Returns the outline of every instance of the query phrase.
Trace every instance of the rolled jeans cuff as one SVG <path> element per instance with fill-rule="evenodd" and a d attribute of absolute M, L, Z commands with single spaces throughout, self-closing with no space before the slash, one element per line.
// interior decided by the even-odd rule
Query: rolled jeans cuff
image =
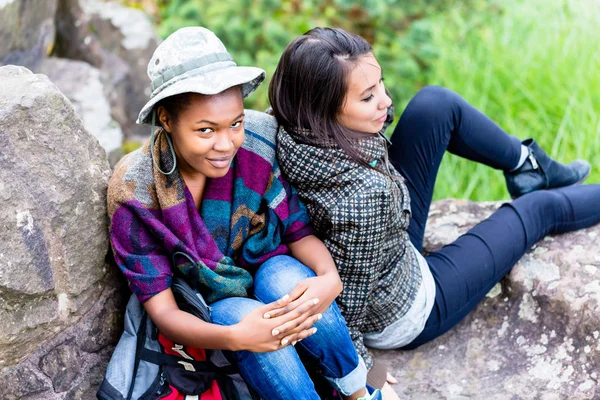
<path fill-rule="evenodd" d="M 360 355 L 358 357 L 358 363 L 357 367 L 345 376 L 338 378 L 332 378 L 325 376 L 325 377 L 332 385 L 336 389 L 344 395 L 350 395 L 366 387 L 367 372 L 368 372 L 364 361 Z"/>

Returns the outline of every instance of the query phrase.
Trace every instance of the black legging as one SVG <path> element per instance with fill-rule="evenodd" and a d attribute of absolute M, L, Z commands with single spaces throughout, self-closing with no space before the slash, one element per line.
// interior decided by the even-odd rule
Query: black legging
<path fill-rule="evenodd" d="M 536 191 L 504 204 L 493 214 L 452 243 L 426 257 L 436 284 L 435 304 L 423 332 L 404 349 L 415 348 L 441 335 L 454 326 L 475 307 L 499 280 L 508 273 L 513 266 L 531 246 L 548 234 L 557 234 L 588 227 L 600 222 L 600 185 L 581 185 L 557 189 Z M 408 232 L 414 246 L 420 251 L 438 169 L 445 151 L 502 170 L 515 168 L 521 153 L 520 139 L 509 135 L 483 114 L 470 105 L 456 93 L 440 87 L 425 87 L 411 100 L 401 117 L 392 137 L 390 161 L 405 178 L 411 197 L 412 217 Z"/>

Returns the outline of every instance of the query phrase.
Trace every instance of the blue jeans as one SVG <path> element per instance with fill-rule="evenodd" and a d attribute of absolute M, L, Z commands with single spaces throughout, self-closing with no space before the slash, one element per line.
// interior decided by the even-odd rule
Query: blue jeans
<path fill-rule="evenodd" d="M 233 353 L 241 374 L 249 385 L 257 391 L 261 398 L 286 400 L 297 399 L 320 399 L 313 384 L 297 352 L 302 351 L 317 362 L 323 372 L 323 376 L 339 391 L 344 394 L 351 394 L 365 387 L 367 371 L 362 361 L 358 356 L 350 337 L 344 320 L 334 302 L 323 314 L 323 318 L 312 325 L 317 328 L 317 333 L 299 342 L 295 346 L 288 346 L 274 352 L 255 353 L 247 351 L 239 351 Z M 261 266 L 255 275 L 254 282 L 255 299 L 234 297 L 217 301 L 210 306 L 212 322 L 221 325 L 232 325 L 237 323 L 246 315 L 257 307 L 275 301 L 291 291 L 299 281 L 314 276 L 314 272 L 290 256 L 277 256 L 270 259 Z"/>
<path fill-rule="evenodd" d="M 404 349 L 413 349 L 445 333 L 469 313 L 501 278 L 505 276 L 530 247 L 546 235 L 563 233 L 591 226 L 600 222 L 600 185 L 580 185 L 557 189 L 532 192 L 500 207 L 495 213 L 450 244 L 430 254 L 426 258 L 436 284 L 435 304 L 422 333 Z M 402 115 L 391 139 L 390 160 L 397 170 L 405 177 L 411 198 L 412 219 L 408 231 L 412 243 L 420 251 L 423 245 L 423 237 L 437 174 L 442 158 L 446 151 L 497 169 L 510 170 L 517 165 L 521 151 L 521 144 L 518 138 L 509 135 L 483 114 L 470 105 L 456 93 L 440 87 L 425 87 L 410 101 Z"/>

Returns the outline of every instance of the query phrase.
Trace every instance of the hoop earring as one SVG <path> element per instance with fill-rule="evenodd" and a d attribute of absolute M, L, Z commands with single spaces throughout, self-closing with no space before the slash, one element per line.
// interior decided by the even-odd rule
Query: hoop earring
<path fill-rule="evenodd" d="M 175 171 L 176 167 L 176 157 L 172 143 L 169 135 L 163 127 L 163 130 L 166 137 L 173 161 L 173 165 L 172 169 L 168 172 L 164 172 L 156 161 L 154 157 L 155 135 L 155 117 L 156 115 L 153 109 L 152 114 L 151 149 L 151 156 L 153 164 L 157 168 L 159 172 L 165 175 L 170 175 Z"/>

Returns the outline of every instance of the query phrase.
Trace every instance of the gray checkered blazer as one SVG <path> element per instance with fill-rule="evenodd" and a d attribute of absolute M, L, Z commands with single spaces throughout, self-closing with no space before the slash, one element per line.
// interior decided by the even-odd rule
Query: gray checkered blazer
<path fill-rule="evenodd" d="M 357 142 L 361 152 L 373 162 L 374 168 L 363 166 L 353 160 L 336 145 L 319 141 L 312 133 L 305 131 L 289 133 L 280 127 L 278 134 L 278 159 L 283 172 L 298 191 L 307 208 L 318 236 L 322 239 L 334 258 L 342 280 L 344 289 L 337 301 L 341 311 L 347 322 L 353 342 L 369 368 L 372 364 L 372 359 L 363 343 L 363 333 L 379 331 L 404 315 L 414 301 L 422 279 L 418 261 L 409 243 L 409 238 L 406 230 L 410 219 L 410 200 L 408 191 L 403 179 L 387 160 L 387 139 L 380 134 Z"/>

